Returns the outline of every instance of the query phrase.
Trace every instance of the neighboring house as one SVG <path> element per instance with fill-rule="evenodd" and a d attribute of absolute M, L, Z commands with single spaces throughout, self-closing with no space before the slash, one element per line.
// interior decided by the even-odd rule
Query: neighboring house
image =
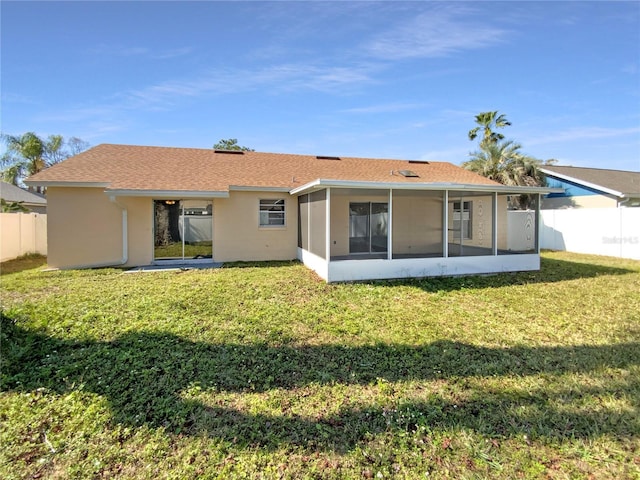
<path fill-rule="evenodd" d="M 336 157 L 102 144 L 31 176 L 25 183 L 47 187 L 48 207 L 48 262 L 51 267 L 72 268 L 119 265 L 134 266 L 172 262 L 250 261 L 299 259 L 328 281 L 339 281 L 472 274 L 539 269 L 538 210 L 524 214 L 521 227 L 512 228 L 507 217 L 507 196 L 525 193 L 537 195 L 554 191 L 548 188 L 504 186 L 448 163 Z"/>
<path fill-rule="evenodd" d="M 0 182 L 0 196 L 6 203 L 19 203 L 31 212 L 38 213 L 46 213 L 47 200 L 39 194 L 35 194 L 6 182 Z"/>
<path fill-rule="evenodd" d="M 635 207 L 640 206 L 640 172 L 564 166 L 545 166 L 542 170 L 547 179 L 547 186 L 564 189 L 563 193 L 551 193 L 545 196 L 542 201 L 542 209 L 580 208 Z"/>

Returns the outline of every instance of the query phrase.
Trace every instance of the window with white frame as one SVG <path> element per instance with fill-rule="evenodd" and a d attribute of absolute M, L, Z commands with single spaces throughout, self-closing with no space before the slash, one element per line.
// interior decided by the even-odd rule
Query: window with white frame
<path fill-rule="evenodd" d="M 278 226 L 285 226 L 285 199 L 261 199 L 259 202 L 259 224 L 261 227 Z"/>
<path fill-rule="evenodd" d="M 454 238 L 472 239 L 472 201 L 455 201 L 453 204 L 453 229 L 455 233 Z"/>

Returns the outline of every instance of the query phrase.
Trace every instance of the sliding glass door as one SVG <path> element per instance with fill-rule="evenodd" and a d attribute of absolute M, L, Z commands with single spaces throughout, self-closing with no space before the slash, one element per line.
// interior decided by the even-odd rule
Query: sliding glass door
<path fill-rule="evenodd" d="M 212 250 L 213 226 L 212 221 L 212 202 L 205 200 L 154 200 L 154 260 L 179 260 L 212 259 Z"/>
<path fill-rule="evenodd" d="M 349 250 L 350 254 L 361 254 L 382 253 L 387 252 L 388 226 L 388 203 L 382 203 L 364 202 L 356 203 L 349 204 Z"/>

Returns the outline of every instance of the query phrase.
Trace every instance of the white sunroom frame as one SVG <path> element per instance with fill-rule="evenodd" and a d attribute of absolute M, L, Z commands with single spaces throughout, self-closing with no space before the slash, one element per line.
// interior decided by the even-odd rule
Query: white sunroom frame
<path fill-rule="evenodd" d="M 539 223 L 540 195 L 563 190 L 540 187 L 508 187 L 500 185 L 475 185 L 447 183 L 415 183 L 409 184 L 397 183 L 361 182 L 338 180 L 326 180 L 318 179 L 289 192 L 295 196 L 326 190 L 325 213 L 325 259 L 308 250 L 298 247 L 298 259 L 329 283 L 372 280 L 467 275 L 539 270 L 540 266 L 540 232 Z M 387 190 L 389 210 L 387 246 L 387 258 L 353 259 L 331 260 L 331 190 L 347 189 Z M 413 258 L 393 258 L 393 190 L 434 191 L 443 192 L 443 199 L 442 240 L 443 252 L 441 257 Z M 448 247 L 448 201 L 450 192 L 464 192 L 492 194 L 492 254 L 473 256 L 449 256 Z M 535 251 L 531 253 L 499 254 L 497 244 L 498 217 L 497 212 L 497 199 L 499 194 L 508 195 L 531 194 L 539 195 L 536 208 Z M 310 219 L 308 236 L 313 235 Z"/>

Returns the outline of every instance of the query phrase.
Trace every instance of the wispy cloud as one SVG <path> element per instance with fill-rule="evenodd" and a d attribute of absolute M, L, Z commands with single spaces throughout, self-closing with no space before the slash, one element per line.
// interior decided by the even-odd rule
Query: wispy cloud
<path fill-rule="evenodd" d="M 456 6 L 445 8 L 435 8 L 431 11 L 418 15 L 415 19 L 381 34 L 366 45 L 366 52 L 375 57 L 390 60 L 413 58 L 423 58 L 448 56 L 458 51 L 488 47 L 504 40 L 509 31 L 487 24 L 482 24 L 473 20 L 466 19 L 471 12 L 467 9 Z"/>
<path fill-rule="evenodd" d="M 640 134 L 640 127 L 615 128 L 597 127 L 577 127 L 544 136 L 536 137 L 527 140 L 527 145 L 536 145 L 577 141 L 582 140 L 589 140 L 627 136 Z"/>
<path fill-rule="evenodd" d="M 428 106 L 424 103 L 404 103 L 400 102 L 398 103 L 392 103 L 373 105 L 362 107 L 358 107 L 342 110 L 343 113 L 364 114 L 368 114 L 389 113 L 419 109 Z"/>
<path fill-rule="evenodd" d="M 135 46 L 112 45 L 100 44 L 97 46 L 90 49 L 90 53 L 98 55 L 125 57 L 145 55 L 149 53 L 150 49 L 145 47 Z"/>
<path fill-rule="evenodd" d="M 151 55 L 155 59 L 160 59 L 162 60 L 175 58 L 190 54 L 194 49 L 190 47 L 183 47 L 181 48 L 177 48 L 171 49 L 153 54 Z"/>
<path fill-rule="evenodd" d="M 157 51 L 148 47 L 138 46 L 131 46 L 115 45 L 101 44 L 96 47 L 89 50 L 94 55 L 112 56 L 115 57 L 135 57 L 142 56 L 154 59 L 162 60 L 179 57 L 190 53 L 194 50 L 190 47 L 183 47 Z"/>
<path fill-rule="evenodd" d="M 0 98 L 2 103 L 7 103 L 30 104 L 35 104 L 36 102 L 32 97 L 17 93 L 12 92 L 2 91 Z"/>
<path fill-rule="evenodd" d="M 339 93 L 345 89 L 354 88 L 374 81 L 371 75 L 372 67 L 366 65 L 350 67 L 328 67 L 306 64 L 284 64 L 258 69 L 219 69 L 201 75 L 197 78 L 165 81 L 140 89 L 129 91 L 122 94 L 128 105 L 139 107 L 168 107 L 183 99 L 210 95 L 236 93 L 261 88 L 268 88 L 273 94 L 301 90 L 313 90 L 326 92 Z"/>
<path fill-rule="evenodd" d="M 229 68 L 212 70 L 190 78 L 168 80 L 152 84 L 142 88 L 117 92 L 109 98 L 91 105 L 84 105 L 39 115 L 37 121 L 76 123 L 88 122 L 100 119 L 106 120 L 116 126 L 118 119 L 126 118 L 125 113 L 132 110 L 167 111 L 185 102 L 203 98 L 258 90 L 268 91 L 275 95 L 283 93 L 310 90 L 339 95 L 353 91 L 366 84 L 374 82 L 372 72 L 377 67 L 368 65 L 348 67 L 327 67 L 317 64 L 284 64 L 255 69 L 237 69 Z"/>

